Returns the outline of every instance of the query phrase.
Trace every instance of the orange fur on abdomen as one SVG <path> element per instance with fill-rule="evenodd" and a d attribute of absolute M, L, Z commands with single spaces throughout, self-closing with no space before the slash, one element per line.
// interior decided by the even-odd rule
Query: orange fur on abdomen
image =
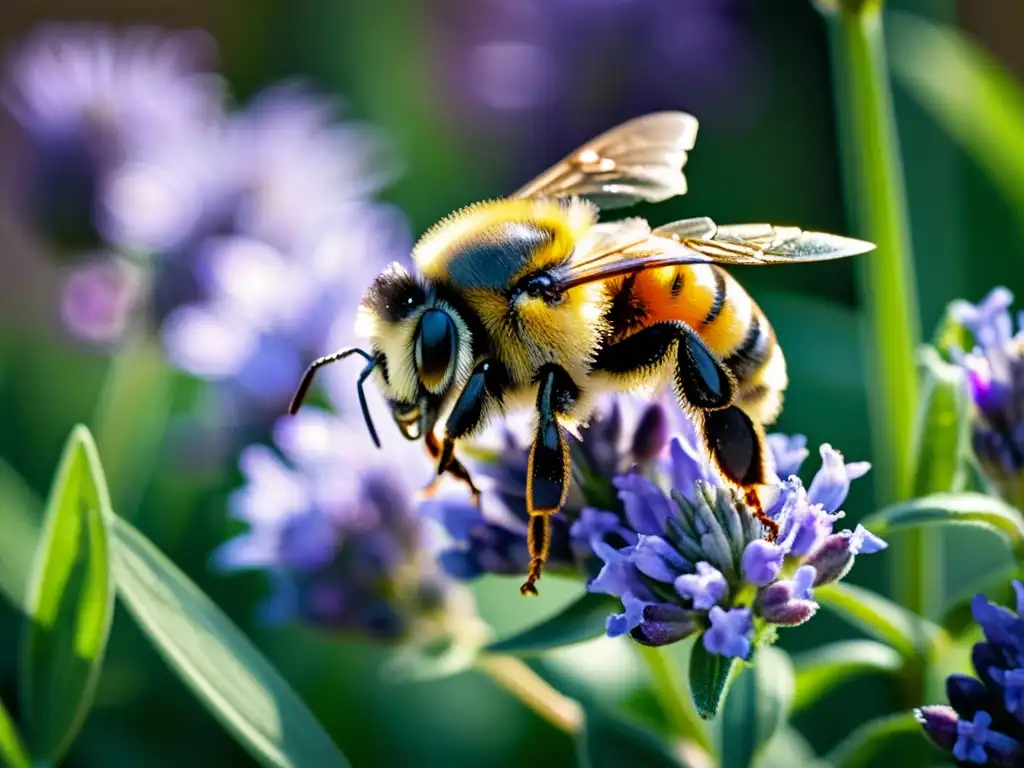
<path fill-rule="evenodd" d="M 612 294 L 630 289 L 637 317 L 644 317 L 639 327 L 619 333 L 620 338 L 653 323 L 679 319 L 695 330 L 715 354 L 735 374 L 739 387 L 737 402 L 752 418 L 763 424 L 774 422 L 781 408 L 783 392 L 788 384 L 784 358 L 768 320 L 744 288 L 723 269 L 715 265 L 697 264 L 654 269 L 638 273 L 608 286 Z"/>

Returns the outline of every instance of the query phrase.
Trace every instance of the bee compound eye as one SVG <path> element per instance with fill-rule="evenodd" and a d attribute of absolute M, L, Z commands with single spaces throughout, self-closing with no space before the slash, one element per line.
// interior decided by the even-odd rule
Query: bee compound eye
<path fill-rule="evenodd" d="M 425 312 L 420 320 L 415 345 L 415 362 L 421 381 L 428 390 L 435 391 L 444 385 L 455 356 L 456 338 L 454 323 L 448 313 L 437 309 L 432 309 Z"/>

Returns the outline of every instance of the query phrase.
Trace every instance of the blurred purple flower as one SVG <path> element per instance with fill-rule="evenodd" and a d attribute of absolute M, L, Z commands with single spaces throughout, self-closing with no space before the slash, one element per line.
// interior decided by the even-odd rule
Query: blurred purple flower
<path fill-rule="evenodd" d="M 943 750 L 951 751 L 958 764 L 1005 766 L 1024 766 L 1024 708 L 1021 703 L 1024 686 L 1024 622 L 1018 605 L 1016 613 L 991 603 L 981 593 L 972 600 L 972 615 L 983 631 L 986 640 L 973 645 L 972 658 L 977 678 L 957 673 L 947 678 L 946 691 L 950 706 L 924 706 L 914 712 L 930 739 Z M 1019 596 L 1024 589 L 1019 582 L 1013 580 L 1012 585 Z"/>
<path fill-rule="evenodd" d="M 19 189 L 25 190 L 26 213 L 42 232 L 70 247 L 94 246 L 105 240 L 110 245 L 119 246 L 98 223 L 112 179 L 122 165 L 143 159 L 152 151 L 184 141 L 197 130 L 207 129 L 221 118 L 223 91 L 221 80 L 207 72 L 216 51 L 211 37 L 197 31 L 170 33 L 148 28 L 131 28 L 119 33 L 96 24 L 44 24 L 12 48 L 7 58 L 8 77 L 2 101 L 23 130 L 28 148 L 15 159 L 21 163 Z"/>
<path fill-rule="evenodd" d="M 769 624 L 794 627 L 814 615 L 813 587 L 836 580 L 847 572 L 856 554 L 880 551 L 886 544 L 860 527 L 855 531 L 832 532 L 852 480 L 868 470 L 866 463 L 846 463 L 838 452 L 826 445 L 821 447 L 822 465 L 807 490 L 795 474 L 777 482 L 774 501 L 765 509 L 781 527 L 776 542 L 765 542 L 760 524 L 735 493 L 712 482 L 704 459 L 686 434 L 674 438 L 667 477 L 687 479 L 693 487 L 672 486 L 669 495 L 658 481 L 639 473 L 615 478 L 629 533 L 617 537 L 621 543 L 608 542 L 603 531 L 589 531 L 590 546 L 605 563 L 599 575 L 587 586 L 590 591 L 610 594 L 622 599 L 625 613 L 608 618 L 608 633 L 612 636 L 629 633 L 639 643 L 658 645 L 683 639 L 676 619 L 668 626 L 658 626 L 658 616 L 675 616 L 670 607 L 687 616 L 689 633 L 704 631 L 703 644 L 710 653 L 747 658 Z M 768 444 L 783 453 L 773 459 L 775 466 L 798 471 L 803 458 L 792 455 L 797 439 L 776 438 Z M 827 553 L 829 568 L 819 568 L 814 564 Z M 582 534 L 583 523 L 575 524 L 573 534 Z"/>
<path fill-rule="evenodd" d="M 274 591 L 262 610 L 266 619 L 275 622 L 298 622 L 320 629 L 338 631 L 380 641 L 432 640 L 451 635 L 459 621 L 470 621 L 472 614 L 465 592 L 437 568 L 422 516 L 418 515 L 416 493 L 432 479 L 433 468 L 421 446 L 397 439 L 375 452 L 361 426 L 312 405 L 294 417 L 281 419 L 274 434 L 277 451 L 263 445 L 251 446 L 242 453 L 241 468 L 246 484 L 230 498 L 231 515 L 249 525 L 245 532 L 224 544 L 214 555 L 214 563 L 223 570 L 262 569 L 269 573 Z M 348 387 L 328 386 L 333 401 L 346 405 Z M 374 402 L 378 418 L 387 418 L 382 403 Z"/>
<path fill-rule="evenodd" d="M 996 287 L 977 306 L 961 300 L 952 303 L 950 309 L 951 318 L 963 325 L 974 336 L 975 346 L 969 353 L 954 348 L 951 352 L 955 362 L 961 367 L 973 402 L 972 441 L 974 451 L 984 473 L 1006 500 L 1018 506 L 1024 505 L 1024 317 L 1018 316 L 1016 330 L 1009 309 L 1013 302 L 1013 295 L 1005 287 Z"/>

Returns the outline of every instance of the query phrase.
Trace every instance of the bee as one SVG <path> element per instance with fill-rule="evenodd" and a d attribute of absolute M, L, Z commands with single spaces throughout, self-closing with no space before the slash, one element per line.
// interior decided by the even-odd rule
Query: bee
<path fill-rule="evenodd" d="M 698 120 L 682 112 L 661 112 L 631 120 L 591 140 L 507 198 L 478 203 L 455 212 L 423 233 L 412 253 L 415 275 L 395 263 L 377 276 L 364 295 L 356 319 L 357 331 L 369 339 L 369 351 L 350 347 L 314 361 L 303 376 L 289 410 L 296 412 L 318 368 L 355 354 L 366 361 L 358 380 L 359 399 L 371 439 L 380 447 L 362 387 L 371 376 L 385 396 L 398 429 L 409 440 L 422 439 L 437 465 L 437 482 L 446 472 L 466 484 L 479 501 L 479 491 L 455 447 L 511 407 L 533 407 L 536 417 L 527 474 L 529 568 L 521 593 L 534 594 L 549 550 L 550 518 L 566 501 L 570 478 L 569 434 L 588 418 L 596 392 L 654 388 L 670 381 L 679 402 L 693 420 L 708 455 L 722 478 L 742 494 L 773 540 L 779 528 L 762 510 L 757 490 L 769 480 L 763 426 L 776 420 L 788 380 L 783 354 L 766 315 L 724 267 L 831 260 L 868 252 L 875 246 L 859 240 L 767 224 L 720 226 L 704 216 L 652 227 L 642 217 L 600 222 L 598 212 L 644 202 L 659 202 L 687 191 L 683 168 L 696 139 Z"/>

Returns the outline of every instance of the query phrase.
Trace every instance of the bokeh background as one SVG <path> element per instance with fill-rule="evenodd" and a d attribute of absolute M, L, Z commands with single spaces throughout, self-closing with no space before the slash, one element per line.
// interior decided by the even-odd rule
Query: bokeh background
<path fill-rule="evenodd" d="M 230 104 L 241 109 L 269 85 L 297 80 L 338 105 L 339 120 L 370 126 L 388 141 L 387 180 L 352 193 L 390 204 L 366 209 L 378 227 L 357 216 L 338 219 L 342 246 L 328 252 L 363 278 L 450 209 L 512 190 L 589 137 L 625 119 L 655 110 L 684 109 L 701 119 L 700 134 L 686 170 L 691 191 L 683 198 L 637 211 L 657 222 L 704 214 L 723 222 L 768 221 L 846 234 L 825 23 L 807 0 L 293 0 L 147 0 L 8 0 L 0 5 L 0 48 L 10 57 L 42 21 L 83 21 L 206 30 L 216 45 L 208 70 L 222 73 Z M 229 494 L 240 485 L 238 447 L 267 437 L 281 393 L 252 405 L 251 392 L 282 373 L 258 368 L 247 392 L 227 392 L 181 370 L 159 378 L 166 390 L 107 393 L 107 419 L 151 417 L 160 425 L 150 461 L 117 467 L 134 498 L 132 520 L 244 627 L 303 696 L 354 765 L 563 765 L 572 759 L 569 740 L 521 708 L 489 681 L 469 673 L 444 682 L 389 685 L 380 680 L 385 650 L 295 629 L 265 627 L 255 609 L 268 590 L 260 574 L 224 576 L 210 569 L 210 553 L 239 528 L 225 514 Z M 45 496 L 64 439 L 74 422 L 93 423 L 114 361 L 109 343 L 88 343 L 68 318 L 69 282 L 81 267 L 41 234 L 24 162 L 31 154 L 20 125 L 5 110 L 0 123 L 0 452 L 0 498 L 6 503 Z M 897 84 L 895 98 L 910 207 L 923 328 L 931 330 L 952 298 L 979 299 L 996 283 L 1024 292 L 1024 228 L 1018 212 L 977 161 L 961 148 Z M 852 263 L 840 262 L 793 269 L 755 270 L 740 277 L 771 318 L 790 362 L 791 386 L 779 429 L 833 444 L 851 459 L 871 458 L 859 313 Z M 75 766 L 248 765 L 248 759 L 176 680 L 126 617 L 119 612 L 94 710 L 68 762 Z M 1024 75 L 1024 5 L 999 0 L 894 0 L 889 6 L 962 28 L 1018 76 Z M 598 641 L 570 654 L 556 654 L 537 666 L 567 691 L 586 685 L 645 716 L 654 710 L 636 682 L 643 673 L 618 642 Z M 889 692 L 868 682 L 830 697 L 797 725 L 820 751 L 832 746 L 856 724 L 884 711 Z M 580 589 L 551 577 L 540 601 L 519 601 L 514 581 L 493 578 L 474 585 L 482 613 L 500 634 L 554 612 Z M 933 572 L 950 592 L 1002 555 L 986 538 L 959 534 L 957 548 Z M 14 600 L 0 600 L 0 698 L 14 703 L 19 616 Z M 798 651 L 851 633 L 824 615 L 804 630 L 784 633 L 782 647 Z M 278 213 L 295 227 L 319 203 L 314 170 L 304 169 L 312 181 L 281 198 Z M 888 592 L 887 569 L 899 540 L 852 580 Z M 871 477 L 856 485 L 846 508 L 853 522 L 872 509 Z M 272 138 L 237 162 L 267 164 L 274 151 Z M 256 421 L 239 422 L 240 403 L 263 411 Z M 0 512 L 0 536 L 19 536 L 18 528 Z M 0 568 L 15 583 L 23 563 L 6 562 Z M 49 171 L 65 182 L 76 169 L 59 163 Z M 148 358 L 157 370 L 171 364 Z M 860 696 L 856 710 L 842 704 Z"/>

